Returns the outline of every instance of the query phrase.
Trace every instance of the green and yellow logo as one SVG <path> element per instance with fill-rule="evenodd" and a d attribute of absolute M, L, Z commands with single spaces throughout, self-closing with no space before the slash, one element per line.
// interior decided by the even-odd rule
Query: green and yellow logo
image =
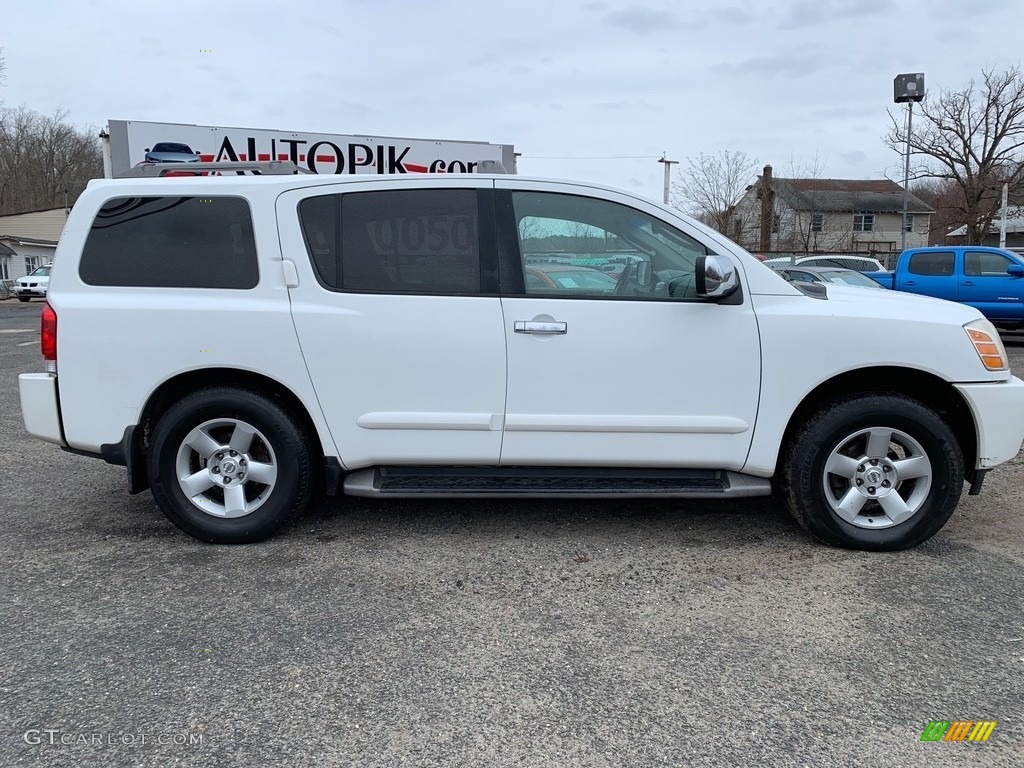
<path fill-rule="evenodd" d="M 997 721 L 930 721 L 921 736 L 921 741 L 962 741 L 983 742 L 988 740 L 997 725 Z"/>

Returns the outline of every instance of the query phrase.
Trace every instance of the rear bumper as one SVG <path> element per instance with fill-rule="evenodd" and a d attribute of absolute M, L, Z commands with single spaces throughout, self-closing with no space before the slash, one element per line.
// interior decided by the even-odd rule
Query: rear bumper
<path fill-rule="evenodd" d="M 1014 458 L 1020 450 L 1024 437 L 1024 381 L 1012 376 L 1008 382 L 954 385 L 964 398 L 970 408 L 976 427 L 978 446 L 975 469 L 989 469 Z"/>
<path fill-rule="evenodd" d="M 22 414 L 26 430 L 32 435 L 42 440 L 64 446 L 65 442 L 62 434 L 57 388 L 57 379 L 53 373 L 25 373 L 19 375 L 19 388 Z"/>

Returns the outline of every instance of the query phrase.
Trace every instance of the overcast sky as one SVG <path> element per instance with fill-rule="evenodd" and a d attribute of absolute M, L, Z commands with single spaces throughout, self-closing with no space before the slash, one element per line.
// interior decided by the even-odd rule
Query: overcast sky
<path fill-rule="evenodd" d="M 961 89 L 987 69 L 1020 66 L 1023 0 L 821 0 L 696 2 L 591 0 L 522 0 L 498 3 L 479 0 L 359 0 L 118 2 L 113 0 L 11 0 L 3 10 L 0 41 L 7 68 L 0 100 L 46 113 L 64 108 L 73 124 L 100 129 L 110 118 L 299 131 L 512 143 L 520 153 L 519 174 L 598 181 L 661 199 L 663 182 L 662 154 L 679 161 L 724 150 L 740 151 L 784 177 L 818 159 L 827 178 L 902 178 L 902 160 L 884 144 L 896 73 L 925 72 L 927 90 Z"/>

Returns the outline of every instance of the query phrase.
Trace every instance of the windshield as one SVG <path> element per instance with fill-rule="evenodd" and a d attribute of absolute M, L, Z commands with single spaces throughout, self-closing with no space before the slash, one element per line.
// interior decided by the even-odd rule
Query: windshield
<path fill-rule="evenodd" d="M 34 270 L 31 274 L 33 276 L 48 276 L 50 273 L 50 266 L 43 266 Z"/>
<path fill-rule="evenodd" d="M 177 143 L 156 143 L 153 148 L 152 152 L 184 153 L 192 154 L 192 150 L 188 145 Z"/>
<path fill-rule="evenodd" d="M 859 272 L 851 271 L 846 271 L 842 272 L 822 272 L 821 277 L 828 282 L 832 283 L 863 287 L 880 288 L 880 284 Z"/>

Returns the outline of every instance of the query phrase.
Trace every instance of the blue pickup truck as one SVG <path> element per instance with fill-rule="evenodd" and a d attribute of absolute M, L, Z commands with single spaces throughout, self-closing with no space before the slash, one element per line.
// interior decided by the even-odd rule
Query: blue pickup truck
<path fill-rule="evenodd" d="M 932 246 L 905 250 L 898 256 L 895 272 L 870 272 L 866 274 L 887 288 L 965 303 L 978 309 L 994 324 L 1001 327 L 1024 327 L 1024 258 L 1012 252 L 992 247 L 976 246 Z"/>

